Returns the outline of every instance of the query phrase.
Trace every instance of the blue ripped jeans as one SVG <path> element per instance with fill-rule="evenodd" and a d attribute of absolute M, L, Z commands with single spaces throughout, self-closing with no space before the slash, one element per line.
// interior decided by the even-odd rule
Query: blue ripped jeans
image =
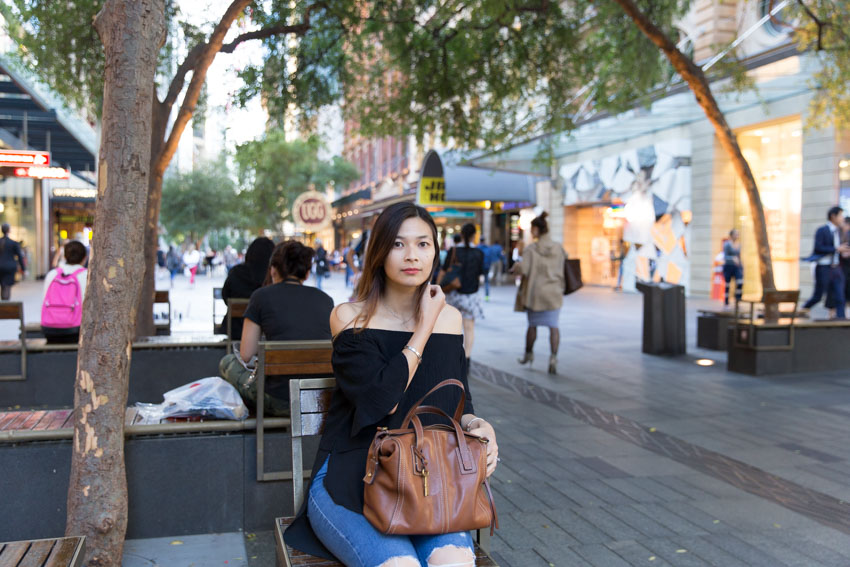
<path fill-rule="evenodd" d="M 327 473 L 328 463 L 327 459 L 315 476 L 311 485 L 308 498 L 308 515 L 313 531 L 326 548 L 348 567 L 377 567 L 394 557 L 408 557 L 415 558 L 424 566 L 428 565 L 427 561 L 434 550 L 447 546 L 456 546 L 473 551 L 473 541 L 469 533 L 465 532 L 428 536 L 416 536 L 386 535 L 376 530 L 364 516 L 335 503 L 324 487 L 324 479 Z"/>

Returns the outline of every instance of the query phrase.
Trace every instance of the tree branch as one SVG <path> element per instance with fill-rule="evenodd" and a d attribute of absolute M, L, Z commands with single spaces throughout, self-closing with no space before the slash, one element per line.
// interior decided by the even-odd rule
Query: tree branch
<path fill-rule="evenodd" d="M 291 25 L 273 26 L 241 34 L 228 44 L 222 43 L 233 22 L 252 0 L 233 0 L 214 30 L 208 41 L 194 46 L 178 68 L 163 103 L 169 113 L 183 88 L 187 74 L 192 71 L 193 75 L 182 104 L 168 137 L 157 160 L 157 167 L 153 174 L 162 176 L 174 154 L 182 132 L 195 110 L 195 105 L 206 77 L 206 73 L 214 58 L 219 52 L 232 53 L 237 46 L 246 41 L 291 33 L 302 35 L 310 29 L 312 12 L 320 8 L 327 7 L 323 0 L 306 7 L 301 23 Z"/>

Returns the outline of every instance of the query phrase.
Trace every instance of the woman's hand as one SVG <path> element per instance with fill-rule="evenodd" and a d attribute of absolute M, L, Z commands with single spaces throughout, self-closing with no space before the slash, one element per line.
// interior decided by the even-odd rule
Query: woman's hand
<path fill-rule="evenodd" d="M 420 321 L 428 325 L 429 330 L 433 328 L 446 303 L 445 294 L 439 285 L 431 285 L 429 284 L 423 294 L 420 305 Z"/>
<path fill-rule="evenodd" d="M 482 419 L 477 419 L 472 423 L 472 427 L 467 431 L 472 435 L 483 438 L 488 440 L 487 447 L 487 471 L 486 475 L 488 478 L 492 475 L 496 468 L 498 463 L 498 448 L 495 431 L 490 423 Z"/>

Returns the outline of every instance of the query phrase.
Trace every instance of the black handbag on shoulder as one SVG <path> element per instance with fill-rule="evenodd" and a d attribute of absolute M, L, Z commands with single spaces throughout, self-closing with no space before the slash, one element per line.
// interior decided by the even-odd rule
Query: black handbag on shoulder
<path fill-rule="evenodd" d="M 570 294 L 580 289 L 583 285 L 581 273 L 581 265 L 579 259 L 573 259 L 565 258 L 564 265 L 564 270 L 565 284 L 564 295 Z"/>

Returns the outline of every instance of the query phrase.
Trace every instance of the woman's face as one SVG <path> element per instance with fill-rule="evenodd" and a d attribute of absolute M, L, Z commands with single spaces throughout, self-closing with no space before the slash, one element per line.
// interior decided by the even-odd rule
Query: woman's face
<path fill-rule="evenodd" d="M 388 280 L 396 284 L 407 287 L 417 287 L 428 281 L 431 275 L 435 254 L 435 245 L 431 228 L 425 221 L 417 217 L 406 219 L 402 224 L 391 249 L 384 262 L 384 269 Z"/>

